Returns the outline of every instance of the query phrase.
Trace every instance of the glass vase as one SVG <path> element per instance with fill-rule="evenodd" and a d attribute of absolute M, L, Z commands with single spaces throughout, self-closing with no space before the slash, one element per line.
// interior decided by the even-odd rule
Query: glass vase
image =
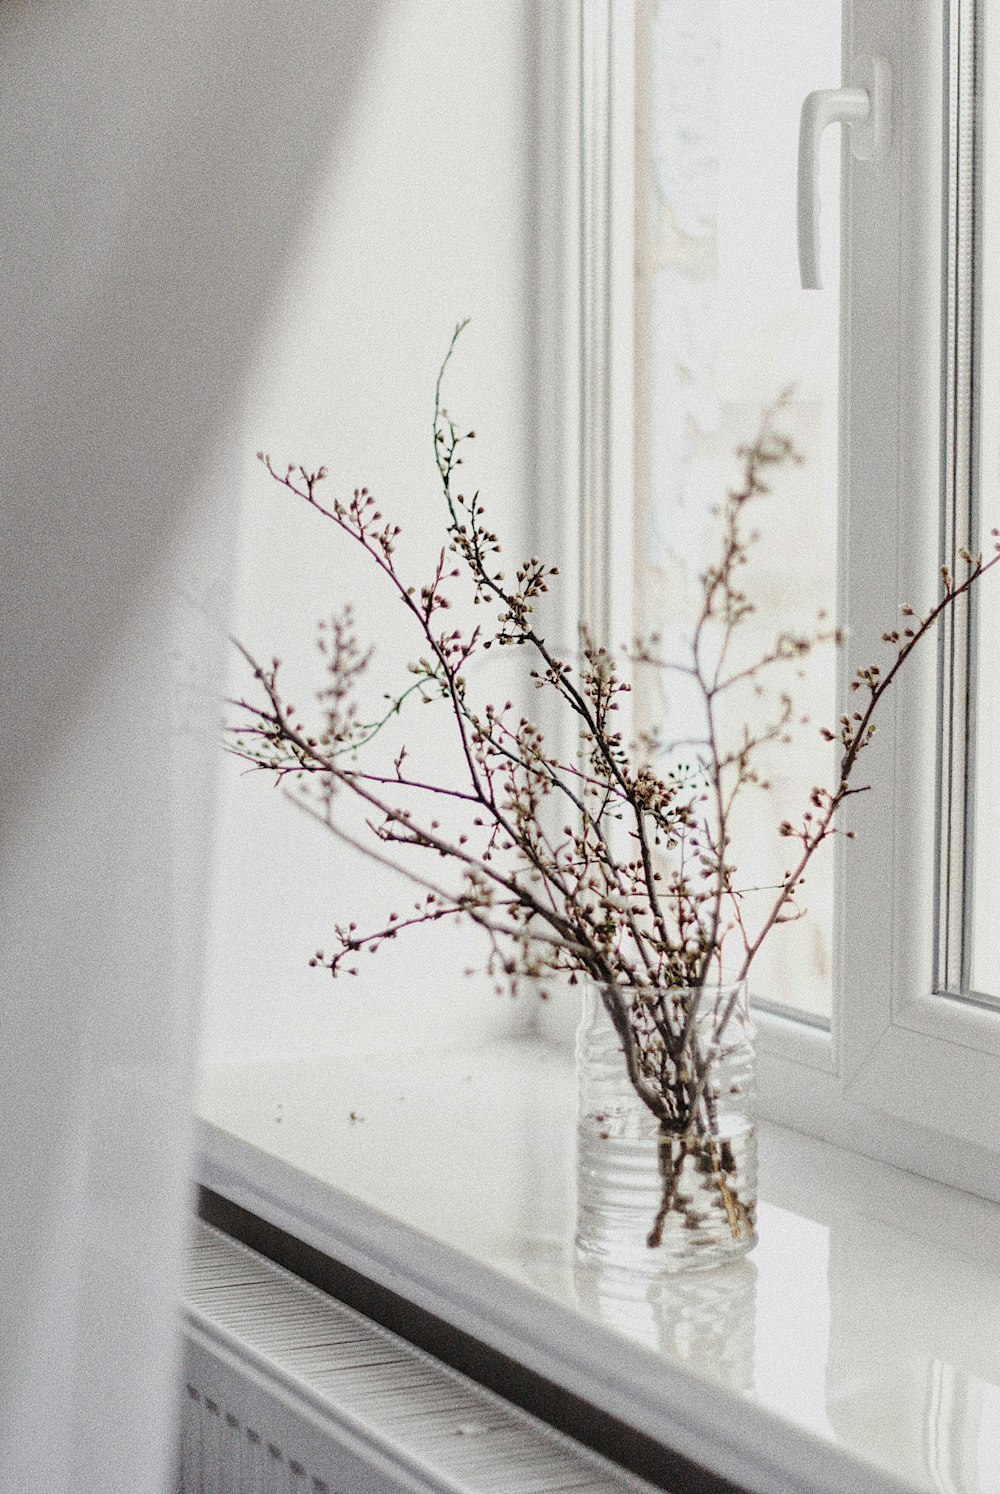
<path fill-rule="evenodd" d="M 753 1114 L 754 1052 L 746 983 L 696 989 L 587 988 L 577 1039 L 578 1096 L 577 1252 L 615 1268 L 653 1274 L 710 1269 L 742 1258 L 755 1244 L 757 1171 L 756 1136 Z"/>

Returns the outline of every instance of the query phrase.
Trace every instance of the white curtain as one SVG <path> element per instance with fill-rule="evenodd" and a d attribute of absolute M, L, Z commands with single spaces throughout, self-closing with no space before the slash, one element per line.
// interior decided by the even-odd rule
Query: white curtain
<path fill-rule="evenodd" d="M 177 1381 L 175 1322 L 178 1274 L 188 1207 L 189 1105 L 211 799 L 211 730 L 222 640 L 197 610 L 175 600 L 177 578 L 223 612 L 236 497 L 226 486 L 225 438 L 258 325 L 310 202 L 311 186 L 348 142 L 352 91 L 383 6 L 340 0 L 12 0 L 0 9 L 0 909 L 0 1490 L 29 1494 L 154 1494 L 169 1478 Z"/>

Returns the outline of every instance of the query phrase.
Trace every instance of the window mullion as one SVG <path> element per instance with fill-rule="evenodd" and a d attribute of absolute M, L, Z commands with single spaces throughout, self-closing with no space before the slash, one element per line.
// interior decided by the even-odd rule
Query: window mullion
<path fill-rule="evenodd" d="M 941 558 L 954 575 L 962 571 L 961 551 L 975 549 L 978 521 L 976 365 L 978 361 L 976 176 L 978 168 L 978 22 L 974 0 L 950 0 L 947 17 L 945 207 L 943 337 L 942 487 Z M 974 762 L 975 595 L 970 593 L 943 617 L 939 643 L 940 751 L 938 773 L 938 852 L 936 989 L 953 996 L 969 995 Z"/>

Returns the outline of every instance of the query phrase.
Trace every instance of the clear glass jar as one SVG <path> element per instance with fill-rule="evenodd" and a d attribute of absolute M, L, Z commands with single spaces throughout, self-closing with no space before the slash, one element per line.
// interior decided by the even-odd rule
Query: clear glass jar
<path fill-rule="evenodd" d="M 741 1258 L 756 1244 L 757 1154 L 753 1113 L 754 1051 L 746 982 L 733 985 L 659 991 L 587 988 L 577 1040 L 578 1094 L 577 1251 L 612 1266 L 650 1273 L 708 1269 Z M 647 1097 L 642 1099 L 628 1072 L 624 1040 L 608 1012 L 611 1006 L 628 1026 L 633 1065 Z"/>

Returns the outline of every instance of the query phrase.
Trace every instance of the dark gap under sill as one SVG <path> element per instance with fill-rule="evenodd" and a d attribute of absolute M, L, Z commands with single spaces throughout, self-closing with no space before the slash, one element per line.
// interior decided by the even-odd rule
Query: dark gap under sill
<path fill-rule="evenodd" d="M 198 1216 L 305 1281 L 587 1447 L 671 1494 L 752 1494 L 743 1486 L 732 1483 L 634 1429 L 413 1303 L 202 1185 L 198 1190 Z"/>

